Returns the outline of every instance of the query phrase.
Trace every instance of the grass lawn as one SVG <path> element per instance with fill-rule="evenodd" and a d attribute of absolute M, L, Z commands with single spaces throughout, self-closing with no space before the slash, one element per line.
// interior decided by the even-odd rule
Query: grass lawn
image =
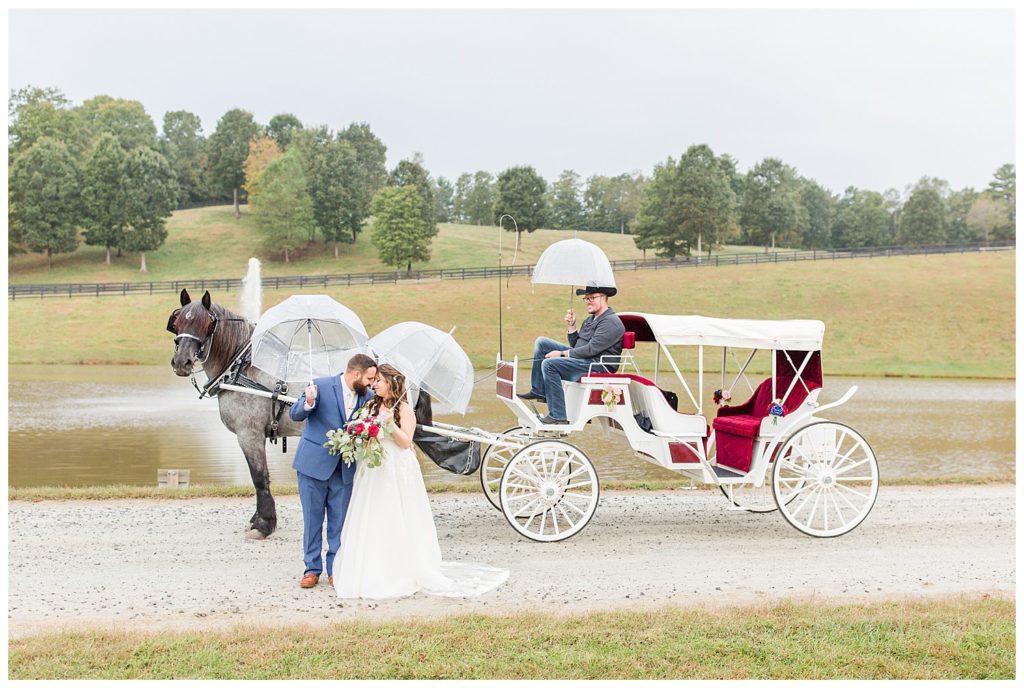
<path fill-rule="evenodd" d="M 825 374 L 871 376 L 928 376 L 1008 378 L 1015 377 L 1015 251 L 983 254 L 921 256 L 622 272 L 616 275 L 620 294 L 611 300 L 615 310 L 765 319 L 811 318 L 823 320 L 827 326 L 823 351 Z M 499 288 L 503 304 L 504 357 L 530 358 L 536 335 L 560 336 L 569 290 L 563 287 L 532 286 L 526 277 L 512 278 L 507 289 L 497 280 L 433 281 L 331 288 L 325 292 L 359 313 L 371 334 L 402 320 L 419 320 L 446 330 L 457 327 L 454 335 L 478 367 L 492 367 L 498 346 L 497 307 Z M 9 301 L 9 364 L 59 363 L 168 364 L 174 344 L 164 328 L 169 314 L 178 303 L 176 295 L 58 298 Z M 287 291 L 265 291 L 263 308 L 269 308 L 290 295 Z M 213 301 L 237 309 L 236 293 L 214 293 Z M 676 358 L 682 368 L 694 368 L 696 351 Z M 653 353 L 639 348 L 641 361 L 653 363 Z"/>
<path fill-rule="evenodd" d="M 82 245 L 74 252 L 55 256 L 52 270 L 48 269 L 45 254 L 31 254 L 12 257 L 9 261 L 9 282 L 16 283 L 116 282 L 141 282 L 201 278 L 239 278 L 244 275 L 250 256 L 261 258 L 264 276 L 340 274 L 394 270 L 379 261 L 368 230 L 361 233 L 355 244 L 339 244 L 339 257 L 335 259 L 333 245 L 316 242 L 292 254 L 290 263 L 284 263 L 283 255 L 269 254 L 260 248 L 260 240 L 248 209 L 243 206 L 241 219 L 236 220 L 231 205 L 176 211 L 167 222 L 168 237 L 163 248 L 146 254 L 148 273 L 139 273 L 139 254 L 126 254 L 105 265 L 105 248 Z M 432 241 L 430 262 L 412 264 L 414 269 L 431 269 L 497 266 L 499 230 L 495 227 L 452 224 L 439 224 L 439 235 Z M 570 231 L 538 230 L 523 236 L 518 256 L 514 255 L 515 233 L 505 231 L 502 240 L 502 261 L 505 266 L 534 264 L 549 244 L 573 237 Z M 640 259 L 644 254 L 636 248 L 632 236 L 598 232 L 581 232 L 578 236 L 600 246 L 612 260 Z M 748 246 L 730 246 L 717 253 L 751 252 L 764 249 Z"/>
<path fill-rule="evenodd" d="M 171 633 L 78 632 L 9 641 L 9 679 L 754 679 L 1013 679 L 1015 675 L 1015 604 L 1011 599 L 961 598 L 835 606 L 822 602 L 777 604 L 735 608 L 613 612 L 565 616 L 525 613 L 506 616 L 468 615 L 439 619 L 386 622 L 341 622 L 321 629 L 240 627 L 230 631 Z"/>

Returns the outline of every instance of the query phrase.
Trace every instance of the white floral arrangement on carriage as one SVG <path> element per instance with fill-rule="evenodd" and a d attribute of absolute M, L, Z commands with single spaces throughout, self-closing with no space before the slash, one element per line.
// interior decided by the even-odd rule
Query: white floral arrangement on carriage
<path fill-rule="evenodd" d="M 396 429 L 393 421 L 381 423 L 376 416 L 370 418 L 365 407 L 359 410 L 355 417 L 340 428 L 326 432 L 327 440 L 323 446 L 328 449 L 330 455 L 340 455 L 343 462 L 347 465 L 357 462 L 371 468 L 380 466 L 386 452 L 381 441 L 382 437 L 390 435 Z"/>
<path fill-rule="evenodd" d="M 616 408 L 619 398 L 619 392 L 610 385 L 607 385 L 602 388 L 600 397 L 601 401 L 605 406 L 607 411 L 611 412 Z"/>

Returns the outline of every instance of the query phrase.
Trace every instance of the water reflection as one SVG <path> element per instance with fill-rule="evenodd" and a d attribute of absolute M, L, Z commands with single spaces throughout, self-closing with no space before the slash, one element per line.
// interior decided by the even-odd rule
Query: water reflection
<path fill-rule="evenodd" d="M 220 423 L 216 401 L 199 399 L 189 383 L 162 367 L 94 366 L 9 366 L 9 485 L 17 487 L 42 485 L 155 484 L 157 468 L 189 469 L 194 483 L 250 484 L 248 469 L 232 434 Z M 859 391 L 849 403 L 824 415 L 857 428 L 875 449 L 883 476 L 1014 476 L 1014 381 L 902 379 L 850 379 L 827 377 L 822 402 L 838 399 L 850 385 L 859 385 Z M 670 477 L 671 473 L 634 457 L 629 447 L 596 431 L 577 434 L 571 439 L 592 458 L 603 480 Z M 514 418 L 494 396 L 493 379 L 483 370 L 467 417 L 437 417 L 443 421 L 501 431 L 514 424 Z M 279 446 L 267 445 L 272 482 L 292 482 L 295 478 L 290 466 L 296 440 L 292 440 L 286 454 Z M 421 457 L 427 482 L 477 480 L 448 474 Z M 59 383 L 59 399 L 52 399 L 52 383 Z M 704 390 L 712 390 L 716 380 L 707 379 Z M 48 391 L 40 395 L 41 382 Z"/>

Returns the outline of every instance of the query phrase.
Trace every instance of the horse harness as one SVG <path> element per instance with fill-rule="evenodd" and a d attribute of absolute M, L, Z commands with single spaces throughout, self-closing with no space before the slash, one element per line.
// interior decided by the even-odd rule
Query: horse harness
<path fill-rule="evenodd" d="M 287 393 L 287 382 L 278 380 L 273 390 L 243 373 L 251 364 L 251 354 L 252 344 L 249 340 L 234 356 L 232 362 L 219 376 L 210 379 L 200 388 L 195 378 L 194 369 L 191 378 L 191 383 L 199 393 L 199 399 L 217 397 L 224 383 L 270 393 L 274 417 L 265 433 L 271 443 L 276 444 L 279 437 L 282 441 L 282 451 L 287 452 L 287 437 L 279 435 L 280 419 L 288 405 L 278 397 Z M 204 339 L 188 333 L 177 334 L 174 341 L 177 347 L 181 338 L 190 338 L 200 343 L 195 360 L 204 365 L 209 356 L 209 351 L 205 349 L 211 341 L 221 320 L 216 314 L 210 312 L 213 323 Z M 229 318 L 226 320 L 246 322 L 244 318 Z"/>

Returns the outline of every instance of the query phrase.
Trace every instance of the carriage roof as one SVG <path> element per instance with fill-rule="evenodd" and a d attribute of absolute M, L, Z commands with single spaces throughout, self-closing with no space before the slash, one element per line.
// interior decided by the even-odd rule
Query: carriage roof
<path fill-rule="evenodd" d="M 824 332 L 824 322 L 816 320 L 755 320 L 714 318 L 696 315 L 664 315 L 633 312 L 618 313 L 627 331 L 634 331 L 638 341 L 656 341 L 663 345 L 698 345 L 764 349 L 814 351 L 821 350 Z"/>

